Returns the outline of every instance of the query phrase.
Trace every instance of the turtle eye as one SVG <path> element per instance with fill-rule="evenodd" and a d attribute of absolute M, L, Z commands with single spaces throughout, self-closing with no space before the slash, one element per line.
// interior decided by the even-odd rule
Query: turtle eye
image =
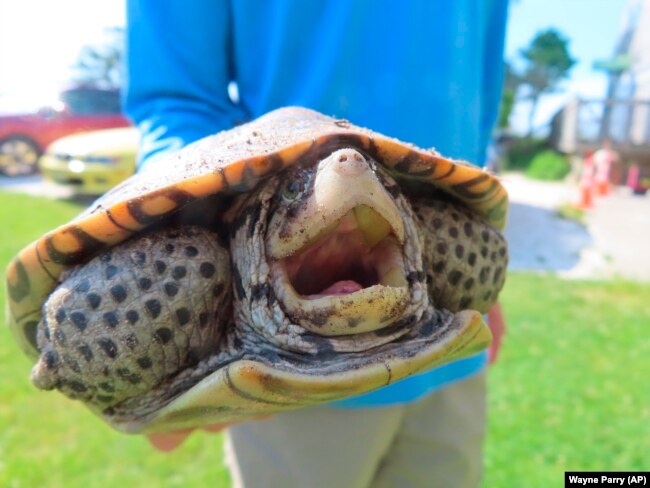
<path fill-rule="evenodd" d="M 308 182 L 308 178 L 300 178 L 292 180 L 285 183 L 282 193 L 282 199 L 288 202 L 293 202 L 299 199 L 303 194 Z"/>

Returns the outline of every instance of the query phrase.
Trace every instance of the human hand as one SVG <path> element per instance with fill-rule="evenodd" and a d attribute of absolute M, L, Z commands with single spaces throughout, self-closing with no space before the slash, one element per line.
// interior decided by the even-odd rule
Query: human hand
<path fill-rule="evenodd" d="M 190 435 L 194 431 L 198 429 L 193 428 L 189 428 L 172 431 L 152 434 L 148 434 L 147 438 L 150 444 L 156 449 L 163 452 L 168 452 L 172 451 L 182 444 Z M 206 425 L 199 428 L 201 430 L 213 433 L 219 432 L 238 422 L 231 422 L 229 423 L 221 423 Z M 262 416 L 250 420 L 260 420 L 268 418 L 270 416 Z"/>
<path fill-rule="evenodd" d="M 493 364 L 497 360 L 500 350 L 502 341 L 506 328 L 505 320 L 499 303 L 497 301 L 487 313 L 487 319 L 488 325 L 492 333 L 493 339 L 488 349 L 489 359 L 489 364 Z"/>
<path fill-rule="evenodd" d="M 175 449 L 183 443 L 195 429 L 193 428 L 187 428 L 173 431 L 151 434 L 147 435 L 148 440 L 155 449 L 165 452 L 169 452 Z M 221 431 L 229 426 L 229 423 L 221 423 L 219 424 L 213 424 L 204 426 L 199 429 L 215 433 Z"/>

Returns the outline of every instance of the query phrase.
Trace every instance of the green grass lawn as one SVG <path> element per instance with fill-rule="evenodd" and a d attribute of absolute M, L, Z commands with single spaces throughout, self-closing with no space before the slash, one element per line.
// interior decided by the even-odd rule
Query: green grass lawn
<path fill-rule="evenodd" d="M 485 487 L 562 487 L 564 470 L 648 470 L 650 459 L 650 335 L 650 286 L 623 282 L 601 283 L 564 281 L 552 276 L 511 274 L 502 297 L 509 324 L 508 336 L 499 362 L 490 373 L 490 422 L 486 453 Z M 222 461 L 221 435 L 198 434 L 171 455 L 153 451 L 143 438 L 115 433 L 81 406 L 55 393 L 39 392 L 28 383 L 30 364 L 17 350 L 7 327 L 0 323 L 0 487 L 203 486 L 228 487 L 228 476 Z M 0 263 L 3 267 L 22 246 L 82 210 L 79 205 L 0 192 L 0 221 L 5 229 L 0 245 Z M 4 296 L 1 292 L 0 303 L 4 310 Z"/>
<path fill-rule="evenodd" d="M 490 373 L 490 426 L 487 446 L 485 487 L 548 487 L 563 486 L 563 471 L 568 470 L 648 470 L 650 460 L 650 285 L 621 282 L 600 283 L 567 281 L 548 276 L 511 274 L 502 297 L 509 325 L 509 329 L 502 356 Z"/>

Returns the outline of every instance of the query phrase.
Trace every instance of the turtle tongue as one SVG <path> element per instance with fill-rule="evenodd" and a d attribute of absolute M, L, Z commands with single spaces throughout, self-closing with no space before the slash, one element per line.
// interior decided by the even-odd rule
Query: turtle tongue
<path fill-rule="evenodd" d="M 309 295 L 308 298 L 312 299 L 321 298 L 327 296 L 345 295 L 356 292 L 364 288 L 363 286 L 355 281 L 351 280 L 340 280 L 320 292 L 316 294 Z"/>

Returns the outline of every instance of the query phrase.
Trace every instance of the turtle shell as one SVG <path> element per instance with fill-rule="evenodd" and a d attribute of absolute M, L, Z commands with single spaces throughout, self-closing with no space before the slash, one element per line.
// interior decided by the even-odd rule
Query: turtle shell
<path fill-rule="evenodd" d="M 106 194 L 72 221 L 49 232 L 23 249 L 9 264 L 6 275 L 9 324 L 22 350 L 32 358 L 37 359 L 36 333 L 43 303 L 57 285 L 60 275 L 68 268 L 85 262 L 99 253 L 154 225 L 159 225 L 194 203 L 220 195 L 227 196 L 252 190 L 260 180 L 293 165 L 306 164 L 321 158 L 340 148 L 351 147 L 365 153 L 384 166 L 400 184 L 405 194 L 413 193 L 444 192 L 485 218 L 497 229 L 503 229 L 508 203 L 507 193 L 496 177 L 465 162 L 444 158 L 433 150 L 425 150 L 352 124 L 347 121 L 334 119 L 304 108 L 290 107 L 274 111 L 254 121 L 203 139 L 170 156 L 151 169 L 136 174 Z M 317 381 L 312 377 L 307 383 L 317 389 Z M 466 323 L 477 323 L 474 317 Z"/>

